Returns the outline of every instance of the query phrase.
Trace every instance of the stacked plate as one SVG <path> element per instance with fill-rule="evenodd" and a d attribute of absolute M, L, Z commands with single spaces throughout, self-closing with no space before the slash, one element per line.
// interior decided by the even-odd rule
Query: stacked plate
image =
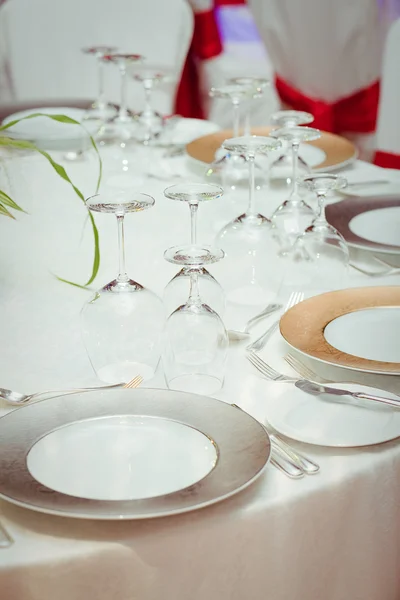
<path fill-rule="evenodd" d="M 18 505 L 45 513 L 82 518 L 118 520 L 151 518 L 187 512 L 216 503 L 235 494 L 249 485 L 262 473 L 269 460 L 270 442 L 265 428 L 248 414 L 230 405 L 212 398 L 172 391 L 145 389 L 113 389 L 62 396 L 33 404 L 11 413 L 0 419 L 0 497 Z"/>
<path fill-rule="evenodd" d="M 327 220 L 340 232 L 351 247 L 360 249 L 379 257 L 394 266 L 400 266 L 400 197 L 363 196 L 348 198 L 342 201 L 327 206 L 326 211 Z"/>
<path fill-rule="evenodd" d="M 31 141 L 39 148 L 45 150 L 74 151 L 84 150 L 90 147 L 91 142 L 88 133 L 92 135 L 99 129 L 100 123 L 87 121 L 84 128 L 78 125 L 59 122 L 45 116 L 23 120 L 8 130 L 6 134 L 15 139 L 21 139 Z M 22 119 L 34 114 L 39 113 L 47 115 L 65 115 L 79 122 L 81 122 L 85 113 L 83 109 L 68 107 L 44 107 L 21 111 L 8 116 L 2 123 L 5 124 L 18 119 Z"/>
<path fill-rule="evenodd" d="M 388 376 L 396 382 L 392 389 L 400 389 L 400 286 L 386 286 L 349 289 L 331 292 L 310 298 L 296 305 L 284 314 L 280 322 L 280 331 L 293 356 L 316 373 L 335 371 L 341 373 L 342 381 L 382 380 L 382 376 Z M 357 383 L 326 383 L 330 387 L 348 390 L 348 394 L 338 396 L 320 388 L 311 393 L 298 388 L 291 382 L 270 382 L 268 386 L 268 403 L 265 407 L 265 415 L 271 426 L 281 433 L 299 441 L 325 446 L 342 447 L 353 447 L 380 443 L 400 437 L 400 408 L 394 407 L 363 399 L 354 399 L 349 392 L 361 392 L 388 397 L 400 403 L 400 397 L 384 390 L 379 390 Z"/>

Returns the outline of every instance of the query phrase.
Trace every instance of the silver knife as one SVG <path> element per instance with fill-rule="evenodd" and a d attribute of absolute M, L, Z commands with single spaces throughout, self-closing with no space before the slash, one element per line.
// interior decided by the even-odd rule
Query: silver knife
<path fill-rule="evenodd" d="M 305 392 L 317 396 L 325 393 L 337 396 L 344 396 L 346 395 L 358 399 L 364 399 L 392 406 L 400 409 L 400 397 L 398 400 L 382 396 L 373 395 L 362 392 L 354 392 L 344 389 L 331 387 L 319 384 L 306 380 L 299 380 L 295 382 L 295 386 Z"/>

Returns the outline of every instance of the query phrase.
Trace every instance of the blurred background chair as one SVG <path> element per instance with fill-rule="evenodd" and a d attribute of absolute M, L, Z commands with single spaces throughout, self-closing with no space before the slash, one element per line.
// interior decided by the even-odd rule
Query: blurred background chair
<path fill-rule="evenodd" d="M 210 87 L 222 85 L 230 78 L 250 76 L 272 78 L 273 71 L 263 43 L 258 33 L 251 11 L 244 0 L 187 0 L 193 10 L 195 21 L 194 34 L 190 56 L 185 67 L 184 78 L 180 91 L 180 100 L 177 104 L 177 112 L 186 116 L 205 117 L 217 123 L 222 127 L 232 127 L 231 105 L 229 101 L 209 97 Z M 252 125 L 268 125 L 270 115 L 278 108 L 279 101 L 273 86 L 266 90 L 263 97 L 251 102 Z M 244 101 L 241 109 L 244 113 L 249 108 Z"/>
<path fill-rule="evenodd" d="M 154 93 L 154 108 L 164 114 L 172 114 L 177 88 L 193 32 L 193 13 L 185 0 L 114 0 L 110 2 L 95 0 L 69 0 L 65 3 L 58 0 L 9 0 L 0 7 L 0 103 L 36 103 L 41 100 L 94 100 L 97 92 L 97 72 L 94 57 L 82 55 L 81 48 L 100 44 L 114 46 L 122 51 L 143 54 L 149 64 L 153 64 L 173 74 L 171 82 L 158 87 Z M 109 64 L 106 69 L 105 90 L 108 101 L 119 103 L 120 81 L 118 69 Z M 139 82 L 130 86 L 130 95 L 135 94 L 135 109 L 140 110 L 144 102 L 142 86 Z"/>
<path fill-rule="evenodd" d="M 309 0 L 294 2 L 287 0 L 248 0 L 274 69 L 276 88 L 283 106 L 310 112 L 315 116 L 314 126 L 323 130 L 343 134 L 353 139 L 363 152 L 372 147 L 377 115 L 382 48 L 386 24 L 377 0 Z"/>
<path fill-rule="evenodd" d="M 397 19 L 391 26 L 386 41 L 383 59 L 380 97 L 376 138 L 376 152 L 374 161 L 377 165 L 388 168 L 400 169 L 400 116 L 399 112 L 400 92 L 400 70 L 399 66 L 400 54 L 400 19 Z"/>

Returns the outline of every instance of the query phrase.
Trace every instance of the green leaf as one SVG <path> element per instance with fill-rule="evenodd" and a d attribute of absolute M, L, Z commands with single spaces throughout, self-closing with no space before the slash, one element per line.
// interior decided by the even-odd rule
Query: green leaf
<path fill-rule="evenodd" d="M 40 117 L 45 117 L 53 120 L 59 122 L 76 125 L 83 128 L 85 130 L 91 141 L 91 144 L 96 153 L 99 165 L 99 173 L 96 188 L 96 194 L 99 190 L 102 176 L 102 161 L 97 147 L 93 138 L 82 124 L 76 120 L 72 118 L 65 115 L 59 114 L 52 115 L 44 113 L 34 113 L 24 117 L 20 118 L 10 122 L 5 125 L 0 126 L 0 131 L 6 130 L 24 120 Z"/>
<path fill-rule="evenodd" d="M 32 142 L 21 140 L 17 140 L 10 138 L 0 137 L 0 144 L 22 149 L 29 149 L 35 151 L 44 156 L 59 176 L 71 185 L 74 191 L 85 204 L 85 199 L 82 193 L 73 183 L 70 179 L 64 167 L 55 161 L 53 159 L 47 152 L 36 147 Z M 100 263 L 99 234 L 92 213 L 89 213 L 89 215 L 92 226 L 94 238 L 94 256 L 91 275 L 87 282 L 84 285 L 86 286 L 93 282 L 97 275 L 99 269 Z M 81 284 L 74 284 L 79 287 Z"/>
<path fill-rule="evenodd" d="M 6 205 L 15 210 L 20 211 L 25 213 L 27 211 L 25 211 L 14 201 L 7 195 L 4 191 L 0 190 L 0 199 L 1 203 Z"/>
<path fill-rule="evenodd" d="M 18 140 L 0 136 L 0 145 L 10 146 L 16 148 L 29 149 L 37 152 L 46 158 L 58 175 L 70 184 L 75 192 L 82 201 L 85 202 L 85 198 L 79 189 L 73 184 L 63 166 L 54 161 L 48 153 L 38 148 L 31 142 L 22 140 Z M 91 144 L 96 153 L 99 165 L 99 173 L 96 185 L 96 193 L 98 193 L 100 187 L 102 176 L 102 161 L 97 147 L 93 138 L 87 131 L 82 124 L 68 116 L 60 114 L 52 115 L 38 112 L 10 122 L 5 125 L 0 126 L 0 131 L 5 131 L 21 121 L 42 116 L 53 120 L 59 122 L 76 125 L 83 128 L 86 132 L 91 140 Z M 100 259 L 99 236 L 97 227 L 92 213 L 88 211 L 92 227 L 94 239 L 94 256 L 91 275 L 84 286 L 59 278 L 62 281 L 78 287 L 84 287 L 90 285 L 96 277 L 100 266 Z M 6 195 L 6 199 L 2 198 L 4 203 L 11 202 L 14 204 L 13 208 L 17 210 L 23 210 Z M 3 205 L 0 212 L 14 218 Z"/>
<path fill-rule="evenodd" d="M 7 216 L 15 220 L 15 217 L 7 210 L 5 206 L 3 206 L 0 202 L 0 214 Z"/>

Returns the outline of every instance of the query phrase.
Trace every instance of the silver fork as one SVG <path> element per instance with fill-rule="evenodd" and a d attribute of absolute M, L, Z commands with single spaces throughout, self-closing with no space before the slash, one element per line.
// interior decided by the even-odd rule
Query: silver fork
<path fill-rule="evenodd" d="M 298 360 L 297 358 L 290 354 L 289 354 L 284 357 L 285 360 L 302 378 L 319 383 L 330 383 L 331 381 L 322 377 L 318 375 L 308 367 Z"/>
<path fill-rule="evenodd" d="M 276 381 L 295 381 L 297 378 L 285 375 L 280 373 L 274 369 L 269 365 L 259 356 L 254 351 L 250 351 L 246 356 L 250 363 L 258 370 L 268 379 Z"/>
<path fill-rule="evenodd" d="M 247 347 L 246 350 L 251 351 L 258 351 L 262 349 L 266 344 L 269 339 L 279 326 L 279 318 L 265 333 Z M 304 292 L 292 292 L 286 305 L 284 311 L 284 313 L 304 299 Z"/>

